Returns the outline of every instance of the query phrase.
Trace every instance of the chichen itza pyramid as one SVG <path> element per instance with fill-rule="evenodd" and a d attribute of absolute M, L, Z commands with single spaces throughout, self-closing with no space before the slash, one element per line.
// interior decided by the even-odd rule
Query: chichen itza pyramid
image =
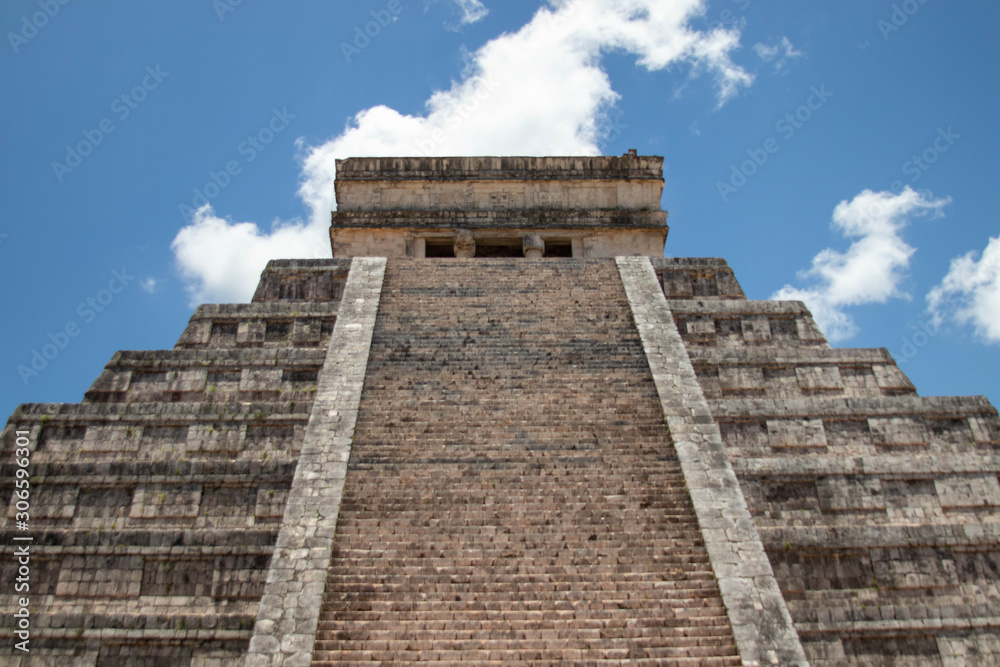
<path fill-rule="evenodd" d="M 118 351 L 78 404 L 20 405 L 4 429 L 0 485 L 10 502 L 0 528 L 4 545 L 0 663 L 14 665 L 293 666 L 398 663 L 636 665 L 1000 665 L 1000 418 L 985 397 L 920 397 L 885 349 L 831 349 L 802 302 L 748 301 L 724 259 L 662 257 L 667 233 L 661 158 L 630 153 L 620 157 L 354 158 L 338 162 L 331 260 L 271 260 L 250 304 L 200 305 L 172 351 Z M 21 568 L 29 570 L 28 591 L 14 592 Z"/>

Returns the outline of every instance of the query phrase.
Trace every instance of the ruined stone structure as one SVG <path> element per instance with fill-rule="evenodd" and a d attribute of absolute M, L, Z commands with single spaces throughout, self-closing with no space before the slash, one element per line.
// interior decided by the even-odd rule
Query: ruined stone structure
<path fill-rule="evenodd" d="M 334 259 L 271 261 L 250 304 L 200 306 L 172 351 L 118 352 L 78 404 L 22 404 L 4 429 L 0 485 L 10 504 L 0 526 L 4 546 L 0 662 L 15 665 L 320 665 L 392 662 L 737 665 L 984 665 L 1000 663 L 1000 464 L 1000 419 L 985 398 L 921 398 L 885 350 L 831 349 L 801 302 L 748 301 L 728 265 L 721 259 L 663 259 L 662 160 L 632 154 L 616 158 L 513 158 L 353 159 L 339 162 L 331 237 Z M 15 450 L 20 444 L 30 460 L 29 531 L 18 530 Z M 14 547 L 30 546 L 30 593 L 16 595 Z M 29 597 L 30 655 L 14 649 L 21 597 Z"/>

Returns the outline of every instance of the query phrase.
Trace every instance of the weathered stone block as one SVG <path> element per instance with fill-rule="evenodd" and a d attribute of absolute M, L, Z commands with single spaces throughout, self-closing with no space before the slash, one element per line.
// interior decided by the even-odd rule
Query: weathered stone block
<path fill-rule="evenodd" d="M 994 506 L 1000 505 L 1000 485 L 997 478 L 996 473 L 978 476 L 951 476 L 935 478 L 935 486 L 940 503 L 943 508 L 952 508 Z"/>
<path fill-rule="evenodd" d="M 183 484 L 141 484 L 136 488 L 130 513 L 131 519 L 171 519 L 194 518 L 198 516 L 201 499 L 202 489 L 201 485 Z"/>
<path fill-rule="evenodd" d="M 829 476 L 817 480 L 817 489 L 821 507 L 824 512 L 834 512 L 854 510 L 884 510 L 886 505 L 882 492 L 881 480 L 877 478 L 850 476 Z"/>
<path fill-rule="evenodd" d="M 922 420 L 909 417 L 891 417 L 887 418 L 869 418 L 868 422 L 874 444 L 887 446 L 926 445 L 930 439 L 930 434 Z"/>
<path fill-rule="evenodd" d="M 770 447 L 778 447 L 825 448 L 827 444 L 825 428 L 821 419 L 805 419 L 803 420 L 767 420 L 766 424 Z"/>

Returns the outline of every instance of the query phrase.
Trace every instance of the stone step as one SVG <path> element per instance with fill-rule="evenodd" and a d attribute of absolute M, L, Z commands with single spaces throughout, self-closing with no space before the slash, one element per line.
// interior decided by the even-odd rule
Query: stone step
<path fill-rule="evenodd" d="M 779 301 L 760 301 L 713 299 L 676 299 L 668 297 L 668 303 L 680 335 L 688 348 L 740 348 L 750 346 L 779 346 L 785 349 L 799 346 L 829 348 L 828 343 L 807 308 L 801 302 Z"/>
<path fill-rule="evenodd" d="M 377 665 L 383 665 L 388 661 L 395 665 L 447 665 L 452 666 L 457 663 L 474 667 L 494 667 L 525 662 L 539 665 L 539 653 L 518 651 L 500 652 L 490 652 L 488 659 L 442 657 L 440 652 L 421 652 L 414 656 L 396 656 L 390 653 L 388 657 L 380 656 L 378 660 L 350 659 L 334 654 L 316 655 L 311 664 L 320 667 L 371 667 Z M 597 667 L 619 667 L 624 664 L 631 665 L 663 665 L 663 658 L 629 658 L 626 664 L 621 659 L 592 657 L 581 651 L 573 650 L 560 653 L 558 658 L 550 658 L 549 661 L 576 661 L 576 664 Z M 676 657 L 670 659 L 669 664 L 680 666 L 717 667 L 742 665 L 741 659 L 735 655 L 731 657 Z"/>
<path fill-rule="evenodd" d="M 670 299 L 745 299 L 745 296 L 731 269 L 726 261 L 720 258 L 650 258 L 666 297 Z"/>
<path fill-rule="evenodd" d="M 664 658 L 622 657 L 621 651 L 603 652 L 592 652 L 576 649 L 564 651 L 490 651 L 485 658 L 476 653 L 464 653 L 460 651 L 449 651 L 421 650 L 407 653 L 383 652 L 364 652 L 315 654 L 312 664 L 318 667 L 334 666 L 341 667 L 366 667 L 390 663 L 394 665 L 453 665 L 485 666 L 506 665 L 527 662 L 536 665 L 570 661 L 576 664 L 597 667 L 619 667 L 623 665 L 663 665 Z M 729 657 L 685 656 L 670 657 L 668 664 L 682 666 L 686 665 L 709 667 L 742 665 L 741 659 L 735 655 Z"/>
<path fill-rule="evenodd" d="M 351 259 L 294 259 L 270 260 L 264 270 L 252 301 L 254 305 L 269 305 L 286 301 L 294 301 L 305 300 L 318 305 L 331 301 L 337 301 L 341 298 L 351 264 Z"/>
<path fill-rule="evenodd" d="M 575 631 L 586 630 L 612 632 L 618 637 L 668 637 L 707 641 L 730 637 L 725 622 L 714 622 L 704 617 L 688 626 L 664 623 L 663 619 L 655 618 L 622 619 L 599 613 L 589 618 L 578 617 L 573 610 L 556 610 L 543 615 L 541 611 L 525 612 L 492 610 L 484 612 L 470 612 L 467 619 L 448 618 L 435 620 L 415 619 L 372 620 L 365 630 L 366 637 L 374 641 L 410 640 L 421 638 L 428 632 L 433 632 L 435 638 L 446 639 L 478 638 L 485 639 L 509 639 L 512 633 L 518 635 L 536 634 L 542 631 L 571 629 Z M 338 621 L 320 620 L 320 630 L 337 629 Z M 347 631 L 341 631 L 341 636 L 333 641 L 353 641 Z"/>
<path fill-rule="evenodd" d="M 503 260 L 389 261 L 328 576 L 314 662 L 378 659 L 407 660 L 544 660 L 538 650 L 578 661 L 736 656 L 732 636 L 637 332 L 613 261 L 548 260 L 526 271 L 524 263 Z M 418 645 L 416 656 L 399 642 Z"/>

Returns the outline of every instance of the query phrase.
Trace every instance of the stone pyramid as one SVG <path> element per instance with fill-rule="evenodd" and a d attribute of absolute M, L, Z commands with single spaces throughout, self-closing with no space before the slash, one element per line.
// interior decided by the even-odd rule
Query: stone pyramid
<path fill-rule="evenodd" d="M 4 428 L 1 485 L 10 503 L 0 526 L 4 551 L 0 663 L 14 665 L 292 666 L 402 663 L 636 665 L 991 665 L 1000 663 L 1000 419 L 986 398 L 921 398 L 885 349 L 831 349 L 802 302 L 748 301 L 725 260 L 663 257 L 662 159 L 630 153 L 617 158 L 355 158 L 338 162 L 331 259 L 270 261 L 250 304 L 200 305 L 173 350 L 117 352 L 79 403 L 20 405 Z"/>

